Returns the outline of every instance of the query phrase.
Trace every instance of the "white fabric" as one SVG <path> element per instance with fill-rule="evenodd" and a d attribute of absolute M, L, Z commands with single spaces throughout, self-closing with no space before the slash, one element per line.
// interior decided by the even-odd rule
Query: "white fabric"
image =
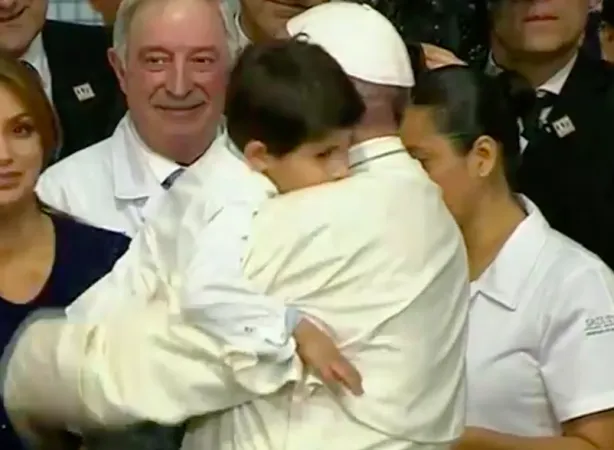
<path fill-rule="evenodd" d="M 180 166 L 168 160 L 161 161 L 162 157 L 147 149 L 135 130 L 130 117 L 126 115 L 109 138 L 73 154 L 48 168 L 39 179 L 36 190 L 42 201 L 55 208 L 93 225 L 134 236 L 148 217 L 152 215 L 160 198 L 165 192 L 160 183 Z M 215 164 L 215 155 L 208 155 L 206 151 L 202 158 L 205 164 Z"/>
<path fill-rule="evenodd" d="M 242 189 L 229 188 L 229 182 L 220 184 L 206 193 L 205 201 L 199 204 L 201 226 L 193 237 L 192 251 L 182 251 L 178 258 L 185 258 L 186 262 L 175 268 L 173 282 L 179 289 L 181 314 L 184 320 L 239 348 L 280 361 L 285 361 L 292 357 L 295 350 L 295 343 L 287 323 L 286 309 L 283 300 L 268 297 L 244 276 L 243 261 L 247 251 L 247 242 L 254 217 L 265 200 L 277 194 L 277 190 L 267 178 L 256 173 L 252 173 L 245 167 L 245 184 L 250 193 L 248 197 Z M 232 143 L 227 138 L 226 147 L 231 158 L 236 158 Z"/>
<path fill-rule="evenodd" d="M 21 59 L 29 63 L 39 74 L 45 92 L 50 100 L 52 99 L 52 83 L 51 74 L 43 44 L 41 32 L 33 40 L 25 54 L 19 59 Z"/>
<path fill-rule="evenodd" d="M 126 132 L 130 134 L 130 141 L 141 154 L 144 162 L 149 168 L 157 181 L 161 184 L 170 176 L 183 167 L 178 164 L 174 161 L 168 159 L 150 149 L 143 141 L 136 130 L 132 121 L 127 119 L 126 128 Z"/>
<path fill-rule="evenodd" d="M 83 427 L 95 423 L 123 425 L 146 419 L 167 424 L 248 402 L 259 396 L 259 400 L 191 422 L 185 449 L 314 450 L 340 448 L 347 450 L 446 450 L 463 431 L 465 407 L 464 369 L 468 302 L 467 261 L 460 233 L 441 198 L 440 190 L 403 150 L 397 137 L 373 142 L 375 148 L 365 153 L 371 161 L 355 161 L 354 175 L 348 179 L 276 197 L 265 202 L 254 219 L 243 266 L 245 275 L 260 291 L 281 299 L 330 329 L 341 350 L 362 372 L 366 394 L 359 398 L 348 395 L 336 398 L 312 375 L 303 376 L 299 358 L 273 364 L 243 350 L 223 344 L 201 329 L 178 319 L 181 306 L 182 275 L 193 254 L 210 212 L 208 199 L 217 189 L 254 199 L 263 194 L 252 185 L 247 167 L 223 146 L 215 146 L 208 151 L 218 155 L 215 166 L 196 161 L 166 194 L 158 212 L 144 227 L 113 271 L 78 299 L 68 310 L 69 320 L 41 320 L 28 327 L 15 348 L 5 381 L 5 401 L 8 414 L 21 413 Z M 390 153 L 394 139 L 399 151 Z"/>
<path fill-rule="evenodd" d="M 610 356 L 614 347 L 614 273 L 593 254 L 551 228 L 535 205 L 524 197 L 528 216 L 515 230 L 494 261 L 478 280 L 472 283 L 468 354 L 468 425 L 483 427 L 520 436 L 561 436 L 560 423 L 586 415 L 614 408 L 614 361 Z"/>
<path fill-rule="evenodd" d="M 320 45 L 338 62 L 347 74 L 357 79 L 376 84 L 406 87 L 412 87 L 415 83 L 414 76 L 408 52 L 404 42 L 392 23 L 380 13 L 368 5 L 348 2 L 330 2 L 313 7 L 288 21 L 286 27 L 290 36 L 304 35 L 307 40 Z"/>
<path fill-rule="evenodd" d="M 544 83 L 538 87 L 537 91 L 546 91 L 558 95 L 560 94 L 570 74 L 577 59 L 577 53 L 569 62 L 552 77 Z"/>
<path fill-rule="evenodd" d="M 556 95 L 560 94 L 570 74 L 577 59 L 577 53 L 569 62 L 549 79 L 537 88 L 536 91 L 546 91 Z M 485 71 L 490 75 L 495 76 L 501 73 L 504 69 L 497 64 L 492 53 L 490 53 L 489 56 Z"/>
<path fill-rule="evenodd" d="M 386 136 L 368 140 L 356 145 L 352 147 L 349 156 L 349 161 L 350 167 L 355 169 L 361 165 L 371 162 L 377 159 L 393 155 L 397 153 L 406 151 L 399 137 L 395 136 Z"/>
<path fill-rule="evenodd" d="M 333 330 L 341 348 L 364 374 L 365 397 L 345 395 L 336 400 L 325 388 L 301 384 L 289 385 L 278 392 L 190 424 L 182 450 L 213 448 L 220 450 L 279 449 L 293 450 L 360 449 L 406 450 L 411 449 L 448 449 L 464 428 L 464 391 L 461 377 L 464 372 L 463 332 L 468 293 L 460 275 L 465 270 L 466 258 L 461 240 L 457 241 L 456 256 L 450 259 L 451 244 L 449 232 L 459 237 L 444 206 L 435 208 L 428 198 L 439 204 L 441 200 L 438 189 L 406 154 L 398 138 L 390 137 L 364 143 L 352 150 L 353 178 L 335 184 L 276 198 L 262 209 L 251 239 L 252 247 L 245 268 L 268 292 L 281 297 Z"/>
<path fill-rule="evenodd" d="M 247 250 L 247 241 L 257 206 L 240 199 L 228 199 L 218 206 L 212 201 L 208 219 L 199 234 L 195 236 L 194 254 L 181 272 L 176 275 L 182 279 L 175 281 L 180 288 L 180 309 L 186 323 L 193 324 L 233 345 L 282 362 L 292 357 L 296 346 L 286 325 L 286 315 L 283 300 L 269 298 L 243 275 L 242 261 Z M 262 186 L 254 185 L 254 189 L 264 190 Z"/>
<path fill-rule="evenodd" d="M 94 320 L 107 315 L 92 303 L 92 298 L 100 298 L 105 311 L 115 308 L 122 310 L 126 297 L 117 295 L 110 299 L 95 296 L 110 283 L 123 283 L 123 290 L 131 289 L 135 292 L 149 292 L 149 297 L 143 294 L 132 301 L 148 303 L 155 294 L 158 286 L 167 285 L 166 291 L 173 290 L 181 316 L 187 323 L 200 327 L 231 345 L 283 361 L 292 356 L 295 346 L 286 326 L 286 309 L 281 301 L 266 298 L 243 275 L 242 264 L 247 239 L 253 218 L 262 202 L 276 193 L 274 186 L 265 178 L 251 171 L 232 151 L 230 141 L 225 135 L 213 144 L 208 152 L 213 161 L 203 158 L 195 163 L 196 168 L 185 173 L 179 178 L 169 194 L 170 198 L 181 196 L 182 186 L 179 180 L 195 170 L 208 178 L 202 183 L 203 199 L 193 204 L 183 204 L 186 216 L 198 222 L 198 227 L 191 228 L 184 224 L 180 238 L 174 233 L 168 236 L 153 223 L 137 235 L 126 257 L 122 258 L 110 274 L 79 298 L 67 309 L 69 317 L 75 320 L 86 318 Z M 165 260 L 174 261 L 173 266 L 162 261 L 152 262 L 152 252 L 148 255 L 147 264 L 133 265 L 134 255 L 145 240 L 149 249 L 158 248 L 162 239 L 169 239 Z M 83 312 L 83 302 L 96 314 Z M 152 289 L 142 290 L 140 286 L 147 286 Z M 167 214 L 167 210 L 161 209 L 160 214 Z M 139 276 L 130 276 L 140 271 Z M 166 216 L 161 222 L 166 223 Z"/>
<path fill-rule="evenodd" d="M 564 85 L 570 74 L 577 59 L 577 53 L 569 62 L 554 75 L 535 90 L 538 91 L 546 91 L 558 95 L 560 94 Z M 504 69 L 497 64 L 492 53 L 490 53 L 486 67 L 486 73 L 493 76 L 500 74 Z"/>

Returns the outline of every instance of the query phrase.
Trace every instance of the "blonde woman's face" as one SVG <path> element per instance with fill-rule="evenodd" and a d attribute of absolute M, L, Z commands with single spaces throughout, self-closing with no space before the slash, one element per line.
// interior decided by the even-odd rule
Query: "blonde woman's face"
<path fill-rule="evenodd" d="M 16 97 L 5 87 L 0 86 L 0 207 L 9 206 L 27 197 L 32 195 L 39 175 L 42 168 L 43 158 L 43 150 L 41 140 L 33 119 Z"/>

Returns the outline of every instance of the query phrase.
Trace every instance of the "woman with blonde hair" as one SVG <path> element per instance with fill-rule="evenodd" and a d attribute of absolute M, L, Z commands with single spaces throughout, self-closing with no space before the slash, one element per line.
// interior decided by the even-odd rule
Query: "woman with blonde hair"
<path fill-rule="evenodd" d="M 129 239 L 123 235 L 91 227 L 48 209 L 38 200 L 34 189 L 39 175 L 61 142 L 61 132 L 57 118 L 36 73 L 6 53 L 0 52 L 0 347 L 3 351 L 18 327 L 29 314 L 38 308 L 67 306 L 91 285 L 109 271 L 118 257 L 127 249 Z M 24 448 L 12 430 L 4 409 L 0 407 L 0 449 L 18 450 Z"/>

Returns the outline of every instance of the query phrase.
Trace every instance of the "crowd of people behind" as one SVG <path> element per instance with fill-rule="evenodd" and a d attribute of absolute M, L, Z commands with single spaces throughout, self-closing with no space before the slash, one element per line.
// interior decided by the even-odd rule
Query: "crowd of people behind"
<path fill-rule="evenodd" d="M 370 450 L 614 450 L 614 202 L 614 138 L 610 130 L 614 101 L 614 2 L 603 0 L 597 23 L 590 0 L 488 0 L 489 54 L 484 61 L 468 63 L 448 49 L 403 38 L 391 20 L 366 3 L 337 0 L 131 0 L 90 2 L 112 28 L 48 20 L 48 0 L 0 0 L 0 343 L 2 350 L 1 449 L 170 450 Z"/>

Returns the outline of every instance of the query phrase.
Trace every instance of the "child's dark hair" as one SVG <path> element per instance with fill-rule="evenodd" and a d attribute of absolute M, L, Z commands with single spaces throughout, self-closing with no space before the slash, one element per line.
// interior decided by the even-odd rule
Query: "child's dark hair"
<path fill-rule="evenodd" d="M 453 137 L 459 152 L 466 153 L 470 151 L 476 139 L 483 135 L 489 136 L 500 144 L 504 170 L 509 186 L 514 188 L 516 174 L 520 158 L 520 148 L 518 118 L 524 116 L 532 108 L 535 98 L 534 91 L 526 80 L 514 72 L 504 72 L 494 79 L 469 67 L 451 65 L 422 73 L 412 91 L 412 101 L 414 105 L 433 106 L 435 124 L 442 133 Z"/>
<path fill-rule="evenodd" d="M 225 111 L 229 136 L 235 145 L 242 151 L 250 140 L 258 140 L 265 144 L 270 154 L 278 157 L 287 154 L 303 143 L 321 139 L 334 130 L 354 127 L 360 120 L 366 107 L 351 81 L 336 61 L 322 47 L 297 39 L 279 40 L 248 46 L 241 54 L 231 74 L 227 94 Z"/>

